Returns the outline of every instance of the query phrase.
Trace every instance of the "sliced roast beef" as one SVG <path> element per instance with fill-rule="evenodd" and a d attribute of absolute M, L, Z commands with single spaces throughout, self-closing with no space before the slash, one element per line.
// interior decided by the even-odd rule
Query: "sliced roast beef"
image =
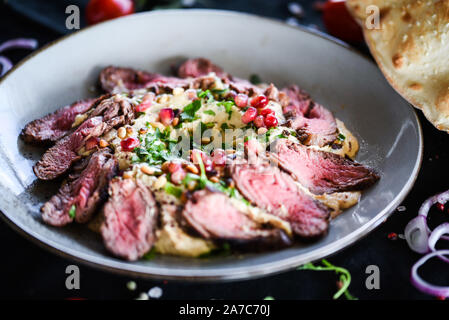
<path fill-rule="evenodd" d="M 345 158 L 339 155 L 310 148 L 304 146 L 285 139 L 278 139 L 271 148 L 272 152 L 271 157 L 276 160 L 283 169 L 290 173 L 305 187 L 315 194 L 362 190 L 373 185 L 379 178 L 373 169 Z"/>
<path fill-rule="evenodd" d="M 43 220 L 47 223 L 54 226 L 63 226 L 75 220 L 79 223 L 84 223 L 88 221 L 106 198 L 109 181 L 116 175 L 118 168 L 117 162 L 108 148 L 94 153 L 86 163 L 86 165 L 80 167 L 81 171 L 74 171 L 60 189 L 41 209 Z"/>
<path fill-rule="evenodd" d="M 321 105 L 313 102 L 308 94 L 294 85 L 283 89 L 283 92 L 286 93 L 289 98 L 290 102 L 288 106 L 284 108 L 284 112 L 287 118 L 291 118 L 289 122 L 290 126 L 298 132 L 301 140 L 304 144 L 309 145 L 325 146 L 333 142 L 337 138 L 338 130 L 336 121 L 332 113 Z"/>
<path fill-rule="evenodd" d="M 66 106 L 40 119 L 35 120 L 27 124 L 22 131 L 21 136 L 24 141 L 28 143 L 39 144 L 44 144 L 53 143 L 61 138 L 70 131 L 77 115 L 82 114 L 93 108 L 98 101 L 103 98 L 92 98 L 94 99 L 89 99 L 78 101 L 68 106 Z"/>
<path fill-rule="evenodd" d="M 252 165 L 240 160 L 235 162 L 231 166 L 231 174 L 236 186 L 242 194 L 251 202 L 255 205 L 273 214 L 286 221 L 290 222 L 293 232 L 299 236 L 305 238 L 315 238 L 325 234 L 327 231 L 329 223 L 330 210 L 326 207 L 313 199 L 301 190 L 295 183 L 291 176 L 268 163 L 259 163 Z"/>
<path fill-rule="evenodd" d="M 210 60 L 203 58 L 196 58 L 194 59 L 190 59 L 186 61 L 178 68 L 177 75 L 182 78 L 187 78 L 189 77 L 194 78 L 207 75 L 213 71 L 218 77 L 227 77 L 227 74 L 218 66 L 213 64 Z"/>
<path fill-rule="evenodd" d="M 194 193 L 190 200 L 187 203 L 183 211 L 183 216 L 191 227 L 192 227 L 206 239 L 216 239 L 229 241 L 241 245 L 248 244 L 252 247 L 267 248 L 277 248 L 291 244 L 290 240 L 282 230 L 278 229 L 272 229 L 265 228 L 251 219 L 235 205 L 229 197 L 223 193 L 206 190 L 202 190 Z"/>
<path fill-rule="evenodd" d="M 42 180 L 50 180 L 55 178 L 67 171 L 74 162 L 80 159 L 80 157 L 77 153 L 87 140 L 92 137 L 99 137 L 105 130 L 107 126 L 102 120 L 102 117 L 95 117 L 86 121 L 74 132 L 58 141 L 54 146 L 47 150 L 40 160 L 36 164 L 34 167 L 34 171 L 37 177 Z"/>
<path fill-rule="evenodd" d="M 167 77 L 160 74 L 146 72 L 129 68 L 122 68 L 110 66 L 102 70 L 99 79 L 100 85 L 103 90 L 108 93 L 115 93 L 129 92 L 137 89 L 154 88 L 158 94 L 159 93 L 158 89 L 163 88 L 167 88 L 184 87 L 188 86 L 188 82 L 182 79 L 171 77 Z"/>
<path fill-rule="evenodd" d="M 54 146 L 47 150 L 40 160 L 34 167 L 34 172 L 39 179 L 46 180 L 54 179 L 66 172 L 74 162 L 80 159 L 80 155 L 78 153 L 89 139 L 99 137 L 104 133 L 117 126 L 128 124 L 134 119 L 134 112 L 131 104 L 126 100 L 119 97 L 114 97 L 102 100 L 90 115 L 88 119 L 81 124 L 77 129 L 57 142 Z"/>
<path fill-rule="evenodd" d="M 155 200 L 149 189 L 140 182 L 132 179 L 128 179 L 120 180 L 119 179 L 111 181 L 109 190 L 110 198 L 104 207 L 104 215 L 105 219 L 101 227 L 101 232 L 106 248 L 112 253 L 117 256 L 131 261 L 136 260 L 141 257 L 152 248 L 155 238 L 155 232 L 159 211 Z"/>

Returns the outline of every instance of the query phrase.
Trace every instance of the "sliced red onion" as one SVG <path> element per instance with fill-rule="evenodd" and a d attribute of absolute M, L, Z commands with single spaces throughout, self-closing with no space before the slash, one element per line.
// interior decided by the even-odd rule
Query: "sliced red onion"
<path fill-rule="evenodd" d="M 404 232 L 405 237 L 410 248 L 414 251 L 423 254 L 429 252 L 429 248 L 428 241 L 431 231 L 427 224 L 427 219 L 428 213 L 430 209 L 434 204 L 439 203 L 444 204 L 449 201 L 449 190 L 442 193 L 433 196 L 427 199 L 422 205 L 419 210 L 418 217 L 415 218 L 408 223 Z M 442 235 L 440 238 L 445 240 L 449 240 L 449 236 Z"/>
<path fill-rule="evenodd" d="M 436 252 L 435 246 L 438 241 L 438 240 L 442 239 L 444 234 L 449 234 L 449 223 L 444 223 L 435 228 L 434 230 L 429 237 L 428 242 L 428 246 L 431 251 Z M 445 256 L 440 256 L 440 259 L 448 263 L 449 263 L 449 258 L 443 257 Z"/>
<path fill-rule="evenodd" d="M 406 227 L 404 233 L 405 238 L 410 248 L 415 252 L 423 254 L 429 252 L 429 248 L 428 244 L 429 234 L 426 220 L 426 216 L 419 215 L 409 222 Z"/>
<path fill-rule="evenodd" d="M 20 48 L 21 49 L 26 49 L 33 50 L 37 48 L 38 44 L 37 40 L 33 39 L 27 39 L 19 38 L 17 39 L 13 39 L 5 42 L 0 45 L 0 53 L 7 50 Z"/>
<path fill-rule="evenodd" d="M 7 58 L 2 56 L 0 56 L 0 77 L 1 77 L 7 73 L 13 66 L 12 62 Z"/>
<path fill-rule="evenodd" d="M 438 297 L 449 297 L 449 286 L 439 286 L 433 285 L 424 280 L 420 277 L 418 273 L 418 269 L 428 260 L 433 257 L 437 256 L 441 257 L 445 255 L 449 255 L 449 250 L 439 250 L 430 253 L 424 256 L 419 260 L 415 264 L 412 268 L 411 273 L 411 281 L 414 286 L 421 291 L 428 294 Z"/>

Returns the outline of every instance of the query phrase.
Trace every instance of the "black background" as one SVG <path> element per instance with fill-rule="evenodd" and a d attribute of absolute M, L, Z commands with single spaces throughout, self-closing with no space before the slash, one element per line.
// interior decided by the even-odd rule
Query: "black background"
<path fill-rule="evenodd" d="M 153 281 L 137 279 L 121 276 L 79 265 L 81 272 L 81 290 L 68 291 L 65 287 L 65 267 L 73 262 L 54 255 L 26 240 L 9 228 L 4 222 L 0 220 L 0 248 L 2 256 L 0 264 L 0 298 L 55 299 L 78 297 L 89 299 L 131 299 L 157 285 L 163 289 L 162 299 L 262 299 L 268 295 L 278 299 L 331 299 L 336 289 L 336 276 L 330 272 L 292 271 L 255 280 L 224 283 L 208 283 L 202 284 L 168 281 Z M 415 185 L 403 204 L 407 209 L 403 212 L 395 211 L 389 219 L 365 238 L 328 259 L 331 263 L 347 268 L 351 273 L 353 278 L 350 288 L 351 293 L 360 299 L 436 299 L 421 293 L 412 286 L 409 281 L 410 269 L 420 256 L 411 251 L 404 240 L 389 240 L 387 236 L 390 232 L 402 233 L 407 222 L 416 216 L 420 204 L 428 197 L 449 187 L 448 153 L 449 137 L 446 133 L 437 130 L 418 112 L 422 124 L 424 136 L 424 154 L 422 168 Z M 60 37 L 60 25 L 49 28 L 22 15 L 2 3 L 0 7 L 0 42 L 17 37 L 28 37 L 38 39 L 41 46 Z M 210 7 L 242 10 L 284 19 L 290 16 L 286 5 L 289 1 L 271 1 L 228 1 L 221 3 L 217 1 L 208 1 Z M 449 276 L 447 266 L 435 264 L 423 268 L 423 274 L 439 284 L 449 285 Z M 372 264 L 380 267 L 380 290 L 369 290 L 365 288 L 366 267 Z M 301 23 L 314 24 L 322 28 L 319 13 L 311 9 L 312 1 L 301 1 L 306 9 L 306 17 Z M 434 211 L 431 215 L 431 224 L 449 220 L 449 213 Z M 7 52 L 8 57 L 17 62 L 29 52 L 19 50 Z M 137 290 L 132 292 L 126 288 L 126 283 L 131 280 L 136 280 Z M 38 19 L 47 12 L 27 11 L 28 16 Z"/>

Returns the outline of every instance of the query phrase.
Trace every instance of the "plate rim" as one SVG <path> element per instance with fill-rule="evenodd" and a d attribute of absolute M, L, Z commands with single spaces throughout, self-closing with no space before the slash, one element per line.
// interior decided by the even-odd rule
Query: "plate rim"
<path fill-rule="evenodd" d="M 277 261 L 254 265 L 248 267 L 230 268 L 230 274 L 219 274 L 213 269 L 208 272 L 196 270 L 197 275 L 191 275 L 192 270 L 177 270 L 157 267 L 157 272 L 151 271 L 152 267 L 138 264 L 133 265 L 126 262 L 105 257 L 100 257 L 68 248 L 50 240 L 45 239 L 9 215 L 0 210 L 0 216 L 6 223 L 10 227 L 22 236 L 41 247 L 61 257 L 103 270 L 119 274 L 142 278 L 208 282 L 219 281 L 231 281 L 253 279 L 288 271 L 297 267 L 302 264 L 333 255 L 350 246 L 367 235 L 381 224 L 405 198 L 413 187 L 420 171 L 423 158 L 423 136 L 421 123 L 413 106 L 404 99 L 405 103 L 409 104 L 417 125 L 419 142 L 417 158 L 412 173 L 402 189 L 390 203 L 366 224 L 324 248 L 310 252 L 300 256 L 295 256 Z M 311 29 L 304 26 L 292 26 L 276 19 L 248 13 L 226 10 L 204 9 L 169 9 L 171 10 L 143 12 L 105 22 L 97 25 L 89 26 L 70 34 L 61 37 L 43 46 L 26 57 L 17 64 L 0 79 L 0 86 L 14 72 L 34 57 L 62 41 L 86 31 L 92 28 L 103 27 L 118 20 L 127 19 L 133 19 L 148 15 L 202 13 L 204 14 L 211 13 L 215 14 L 264 20 L 268 23 L 274 23 L 330 41 L 358 55 L 368 62 L 374 64 L 368 57 L 340 40 L 316 30 Z"/>

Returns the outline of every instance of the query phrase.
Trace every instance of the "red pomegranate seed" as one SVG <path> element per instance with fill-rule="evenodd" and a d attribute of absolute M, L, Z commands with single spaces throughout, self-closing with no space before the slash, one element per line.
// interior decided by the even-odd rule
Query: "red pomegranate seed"
<path fill-rule="evenodd" d="M 136 112 L 144 112 L 149 108 L 150 108 L 153 102 L 155 96 L 154 93 L 148 93 L 143 97 L 142 101 L 139 105 L 135 107 Z"/>
<path fill-rule="evenodd" d="M 175 171 L 176 172 L 171 173 L 170 177 L 171 181 L 175 184 L 181 184 L 184 179 L 186 175 L 186 173 L 182 168 Z"/>
<path fill-rule="evenodd" d="M 445 205 L 441 203 L 437 203 L 436 205 L 437 207 L 440 211 L 444 211 L 445 207 Z"/>
<path fill-rule="evenodd" d="M 242 116 L 242 118 L 241 119 L 243 123 L 247 124 L 251 122 L 256 118 L 257 114 L 257 109 L 253 108 L 254 107 L 249 107 Z"/>
<path fill-rule="evenodd" d="M 251 100 L 251 106 L 256 108 L 261 109 L 267 106 L 269 101 L 267 97 L 263 95 L 261 95 L 256 97 Z"/>
<path fill-rule="evenodd" d="M 93 137 L 89 138 L 86 142 L 85 147 L 86 150 L 90 150 L 96 147 L 99 143 L 99 138 Z"/>
<path fill-rule="evenodd" d="M 173 121 L 174 117 L 174 113 L 173 109 L 169 108 L 163 108 L 165 109 L 161 109 L 159 113 L 160 122 L 165 125 L 171 125 L 171 124 Z"/>
<path fill-rule="evenodd" d="M 218 166 L 221 167 L 226 165 L 226 152 L 222 149 L 217 149 L 213 151 L 212 156 L 212 161 L 214 165 L 214 166 Z"/>
<path fill-rule="evenodd" d="M 140 143 L 138 139 L 131 137 L 130 137 L 121 141 L 121 147 L 123 151 L 132 151 L 137 147 L 141 144 Z"/>
<path fill-rule="evenodd" d="M 177 162 L 170 162 L 168 165 L 168 172 L 173 173 L 174 173 L 179 170 L 182 170 L 182 166 L 181 163 Z"/>
<path fill-rule="evenodd" d="M 278 125 L 278 121 L 276 117 L 273 115 L 267 115 L 265 118 L 264 122 L 266 127 L 270 128 L 275 127 Z"/>
<path fill-rule="evenodd" d="M 248 96 L 244 94 L 238 94 L 235 98 L 234 100 L 237 107 L 242 108 L 246 107 L 248 104 Z"/>
<path fill-rule="evenodd" d="M 259 110 L 259 114 L 263 116 L 266 116 L 272 114 L 270 115 L 275 115 L 275 111 L 269 108 L 266 108 Z"/>
<path fill-rule="evenodd" d="M 200 155 L 206 171 L 209 172 L 213 170 L 213 163 L 209 156 L 200 150 L 194 149 L 191 154 L 191 160 L 194 164 L 198 165 L 199 164 L 198 159 L 198 155 Z"/>
<path fill-rule="evenodd" d="M 257 128 L 263 127 L 265 126 L 264 121 L 264 116 L 260 115 L 258 116 L 254 119 L 254 123 Z"/>
<path fill-rule="evenodd" d="M 392 232 L 390 233 L 389 233 L 387 237 L 388 237 L 389 240 L 397 240 L 398 236 L 397 233 L 393 232 Z"/>

